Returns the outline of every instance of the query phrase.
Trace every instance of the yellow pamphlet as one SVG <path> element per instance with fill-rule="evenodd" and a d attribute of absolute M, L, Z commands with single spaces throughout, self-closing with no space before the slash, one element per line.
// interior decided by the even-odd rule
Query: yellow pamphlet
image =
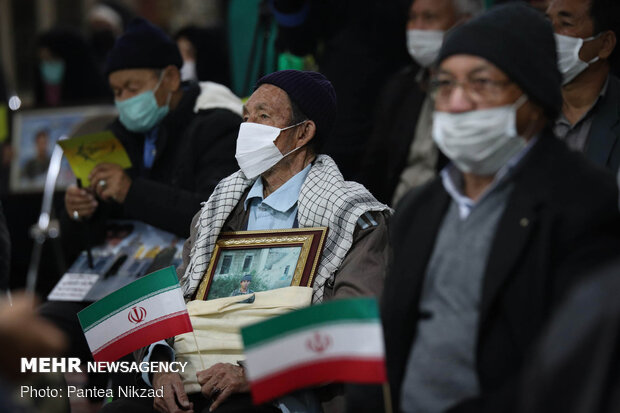
<path fill-rule="evenodd" d="M 58 141 L 76 177 L 81 180 L 83 187 L 91 186 L 88 177 L 92 169 L 97 165 L 101 163 L 112 163 L 117 164 L 125 169 L 131 167 L 131 162 L 125 149 L 119 140 L 109 131 L 92 134 L 84 135 L 64 140 Z"/>

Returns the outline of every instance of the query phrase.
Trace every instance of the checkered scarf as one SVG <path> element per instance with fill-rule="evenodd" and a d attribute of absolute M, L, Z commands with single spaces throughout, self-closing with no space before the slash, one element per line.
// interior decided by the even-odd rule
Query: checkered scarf
<path fill-rule="evenodd" d="M 310 170 L 301 190 L 298 202 L 298 221 L 300 227 L 329 227 L 322 258 L 318 267 L 314 283 L 313 303 L 322 302 L 325 282 L 334 276 L 352 245 L 354 229 L 360 216 L 368 211 L 385 211 L 390 208 L 376 200 L 368 190 L 358 183 L 345 181 L 334 161 L 326 155 L 319 155 Z M 255 181 L 248 179 L 239 171 L 220 181 L 208 201 L 204 203 L 196 227 L 196 239 L 190 253 L 190 262 L 181 280 L 181 285 L 186 298 L 192 297 L 208 267 L 214 247 L 222 227 L 248 187 Z"/>

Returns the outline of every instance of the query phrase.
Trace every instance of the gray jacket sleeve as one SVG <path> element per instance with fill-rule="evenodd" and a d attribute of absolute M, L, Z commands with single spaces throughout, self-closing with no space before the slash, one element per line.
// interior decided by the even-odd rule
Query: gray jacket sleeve
<path fill-rule="evenodd" d="M 356 226 L 353 244 L 334 278 L 327 281 L 324 295 L 325 299 L 336 298 L 343 298 L 359 296 L 373 296 L 380 297 L 382 293 L 384 280 L 388 271 L 391 260 L 391 251 L 388 238 L 388 214 L 380 212 L 372 212 L 372 217 L 376 223 L 364 229 L 359 225 Z"/>

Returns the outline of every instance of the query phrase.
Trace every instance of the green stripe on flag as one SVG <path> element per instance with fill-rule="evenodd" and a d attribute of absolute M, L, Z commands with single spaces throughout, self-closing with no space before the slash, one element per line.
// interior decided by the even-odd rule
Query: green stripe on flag
<path fill-rule="evenodd" d="M 321 325 L 329 324 L 379 321 L 379 312 L 377 303 L 375 298 L 357 298 L 353 299 L 337 300 L 291 312 L 265 321 L 242 328 L 241 332 L 246 350 L 250 348 L 301 330 L 311 329 Z"/>
<path fill-rule="evenodd" d="M 171 266 L 145 276 L 119 289 L 87 307 L 78 313 L 78 317 L 85 332 L 100 322 L 128 306 L 165 291 L 180 287 L 175 269 Z"/>

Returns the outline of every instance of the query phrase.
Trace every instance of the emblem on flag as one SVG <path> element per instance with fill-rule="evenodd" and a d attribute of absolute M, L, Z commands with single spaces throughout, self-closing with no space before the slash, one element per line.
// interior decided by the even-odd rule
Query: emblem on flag
<path fill-rule="evenodd" d="M 147 313 L 146 309 L 143 308 L 145 307 L 138 307 L 134 306 L 129 312 L 128 317 L 129 321 L 135 324 L 137 324 L 143 321 L 146 317 Z"/>
<path fill-rule="evenodd" d="M 318 332 L 315 332 L 312 338 L 306 341 L 306 346 L 312 351 L 317 353 L 321 353 L 327 349 L 331 344 L 331 340 L 330 336 L 326 335 L 322 335 Z"/>

